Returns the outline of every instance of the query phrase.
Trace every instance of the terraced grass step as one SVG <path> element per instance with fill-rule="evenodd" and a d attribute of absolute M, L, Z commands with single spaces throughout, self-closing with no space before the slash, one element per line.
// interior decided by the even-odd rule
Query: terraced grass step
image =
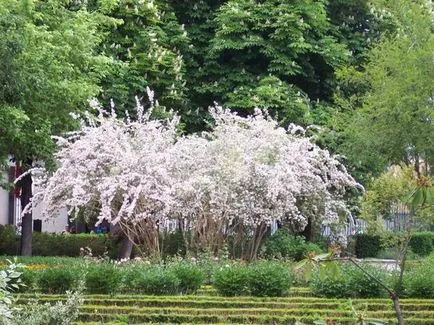
<path fill-rule="evenodd" d="M 85 323 L 90 322 L 117 322 L 130 324 L 155 323 L 198 323 L 219 324 L 217 323 L 230 324 L 236 323 L 247 324 L 257 323 L 264 324 L 292 324 L 296 321 L 300 321 L 310 323 L 320 319 L 319 315 L 287 315 L 283 316 L 261 315 L 202 315 L 180 314 L 139 314 L 117 315 L 93 314 L 82 313 L 80 316 L 80 321 Z M 434 324 L 434 319 L 422 318 L 407 318 L 405 323 L 409 325 L 418 324 Z M 336 317 L 327 319 L 337 321 L 341 324 L 354 324 L 354 318 L 350 317 Z M 389 319 L 382 320 L 392 323 L 395 321 L 393 317 Z"/>
<path fill-rule="evenodd" d="M 153 300 L 154 301 L 190 301 L 199 302 L 203 301 L 210 302 L 263 302 L 288 303 L 341 303 L 348 300 L 348 299 L 308 297 L 261 297 L 241 296 L 233 297 L 211 296 L 183 295 L 174 296 L 136 295 L 84 295 L 85 301 L 93 301 L 91 300 L 105 301 L 108 303 L 113 303 L 117 301 L 137 302 Z M 20 294 L 16 296 L 21 300 L 34 299 L 49 301 L 54 301 L 66 299 L 66 295 L 36 294 Z M 352 299 L 353 302 L 376 303 L 390 304 L 390 299 L 384 298 L 369 298 L 367 299 Z M 401 299 L 400 301 L 404 304 L 434 304 L 434 299 Z"/>
<path fill-rule="evenodd" d="M 327 309 L 309 308 L 276 309 L 264 308 L 209 308 L 205 309 L 199 308 L 165 307 L 167 308 L 153 307 L 122 307 L 112 306 L 106 307 L 86 305 L 80 308 L 80 313 L 110 314 L 114 315 L 127 314 L 160 314 L 169 315 L 174 314 L 207 315 L 271 315 L 275 316 L 296 315 L 302 316 L 311 315 L 318 315 L 322 318 L 327 317 L 351 317 L 354 313 L 350 310 L 336 309 L 331 306 Z M 395 317 L 395 313 L 390 307 L 390 310 L 384 310 L 366 311 L 365 315 L 371 318 L 386 319 Z M 434 311 L 418 311 L 403 311 L 405 318 L 434 318 Z"/>

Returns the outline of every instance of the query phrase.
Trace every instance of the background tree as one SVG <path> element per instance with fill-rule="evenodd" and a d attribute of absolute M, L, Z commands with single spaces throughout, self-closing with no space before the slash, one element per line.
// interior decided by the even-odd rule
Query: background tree
<path fill-rule="evenodd" d="M 214 98 L 220 103 L 234 109 L 250 111 L 260 104 L 272 111 L 278 111 L 280 119 L 301 124 L 310 123 L 308 99 L 324 99 L 330 96 L 331 79 L 334 69 L 342 64 L 347 59 L 347 51 L 344 46 L 338 44 L 330 32 L 331 26 L 328 21 L 324 3 L 316 1 L 297 1 L 289 3 L 284 1 L 274 1 L 258 2 L 234 0 L 227 2 L 220 7 L 215 18 L 215 35 L 209 44 L 208 53 L 205 58 L 203 69 L 205 73 L 196 90 L 204 96 Z M 269 88 L 263 87 L 269 83 Z"/>
<path fill-rule="evenodd" d="M 97 45 L 103 40 L 98 26 L 101 22 L 101 15 L 88 13 L 81 5 L 75 3 L 54 1 L 30 1 L 2 0 L 0 4 L 0 36 L 2 47 L 0 60 L 5 68 L 0 71 L 0 120 L 3 127 L 0 134 L 2 142 L 0 156 L 3 162 L 9 154 L 17 161 L 22 163 L 24 172 L 36 162 L 44 162 L 47 167 L 54 162 L 52 154 L 55 148 L 50 136 L 78 127 L 70 117 L 70 113 L 85 107 L 87 99 L 96 95 L 99 90 L 98 81 L 104 73 L 105 65 L 109 60 L 96 52 Z M 33 222 L 31 213 L 22 215 L 22 255 L 30 255 Z M 32 196 L 32 177 L 28 175 L 20 180 L 22 207 L 26 206 Z"/>
<path fill-rule="evenodd" d="M 179 24 L 170 3 L 164 0 L 150 1 L 92 1 L 87 8 L 91 11 L 98 11 L 117 20 L 117 24 L 110 26 L 104 41 L 101 45 L 101 52 L 113 58 L 113 62 L 106 76 L 101 83 L 103 91 L 101 95 L 102 102 L 108 105 L 111 99 L 115 102 L 119 114 L 123 114 L 126 108 L 134 114 L 136 105 L 135 96 L 146 97 L 146 87 L 150 87 L 156 94 L 161 106 L 166 106 L 182 113 L 187 103 L 185 83 L 185 67 L 183 55 L 188 46 L 188 36 L 183 26 Z"/>
<path fill-rule="evenodd" d="M 432 28 L 432 13 L 424 1 L 396 1 L 384 3 L 383 15 L 388 15 L 397 27 L 395 32 L 389 35 L 386 34 L 367 56 L 368 61 L 360 72 L 354 69 L 344 70 L 341 74 L 343 83 L 357 90 L 347 97 L 346 106 L 349 116 L 350 125 L 344 132 L 346 138 L 345 151 L 355 165 L 367 167 L 374 174 L 381 172 L 386 166 L 403 162 L 408 165 L 412 165 L 419 175 L 430 168 L 421 168 L 421 163 L 430 165 L 433 160 L 433 149 L 432 99 L 434 87 L 431 81 L 433 77 L 433 60 L 432 53 L 434 48 Z"/>

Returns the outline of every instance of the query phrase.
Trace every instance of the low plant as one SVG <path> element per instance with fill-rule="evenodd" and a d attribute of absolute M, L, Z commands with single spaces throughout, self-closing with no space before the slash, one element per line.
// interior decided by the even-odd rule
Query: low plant
<path fill-rule="evenodd" d="M 313 274 L 310 284 L 313 293 L 317 296 L 331 298 L 363 298 L 382 297 L 386 295 L 383 288 L 377 281 L 373 281 L 371 277 L 369 277 L 359 268 L 353 265 L 347 264 L 338 265 L 332 270 L 326 270 L 317 269 Z M 384 283 L 386 279 L 386 272 L 376 267 L 367 265 L 363 265 L 363 269 L 371 275 Z"/>
<path fill-rule="evenodd" d="M 179 280 L 179 289 L 180 293 L 193 293 L 197 291 L 201 286 L 204 282 L 205 278 L 205 274 L 203 270 L 198 266 L 191 263 L 185 262 L 180 262 L 168 268 L 173 271 L 176 276 Z"/>
<path fill-rule="evenodd" d="M 403 281 L 404 291 L 404 295 L 408 297 L 415 298 L 434 298 L 434 255 L 432 255 L 412 267 L 405 276 Z"/>
<path fill-rule="evenodd" d="M 69 268 L 63 268 L 59 267 L 57 268 L 49 268 L 41 272 L 38 278 L 38 285 L 41 291 L 45 293 L 55 294 L 63 293 L 74 288 L 75 280 L 74 271 Z"/>
<path fill-rule="evenodd" d="M 249 275 L 247 267 L 241 265 L 235 264 L 228 264 L 218 269 L 214 274 L 214 279 L 213 283 L 219 294 L 227 296 L 247 295 L 249 291 L 248 288 L 249 282 L 248 275 Z"/>
<path fill-rule="evenodd" d="M 79 306 L 83 304 L 83 300 L 82 293 L 84 288 L 84 284 L 82 278 L 78 282 L 77 290 L 74 293 L 67 291 L 67 299 L 63 302 L 50 303 L 40 304 L 36 301 L 32 301 L 24 306 L 17 307 L 16 302 L 11 292 L 18 290 L 22 285 L 21 278 L 23 265 L 12 263 L 11 262 L 7 269 L 0 271 L 0 325 L 45 325 L 49 324 L 64 325 L 69 325 L 78 318 L 79 312 Z"/>
<path fill-rule="evenodd" d="M 254 296 L 274 296 L 272 297 L 282 296 L 289 292 L 291 285 L 291 275 L 288 266 L 280 263 L 268 261 L 264 261 L 250 266 L 248 270 L 248 285 L 250 293 Z"/>
<path fill-rule="evenodd" d="M 181 283 L 173 269 L 169 269 L 159 266 L 157 267 L 150 267 L 142 270 L 138 273 L 136 277 L 132 282 L 135 289 L 142 293 L 149 294 L 157 295 L 174 294 L 179 292 L 180 285 Z"/>
<path fill-rule="evenodd" d="M 88 267 L 87 272 L 85 279 L 86 288 L 89 293 L 108 294 L 118 292 L 122 283 L 122 274 L 121 269 L 112 264 L 104 262 L 99 264 L 92 265 Z"/>

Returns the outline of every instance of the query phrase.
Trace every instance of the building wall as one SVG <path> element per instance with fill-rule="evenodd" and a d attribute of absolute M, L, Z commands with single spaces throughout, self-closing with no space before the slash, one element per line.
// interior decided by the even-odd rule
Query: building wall
<path fill-rule="evenodd" d="M 8 223 L 9 205 L 9 194 L 7 191 L 0 187 L 0 224 L 4 225 Z M 7 179 L 8 176 L 5 172 L 0 179 Z"/>
<path fill-rule="evenodd" d="M 65 229 L 68 224 L 68 218 L 66 209 L 62 209 L 58 214 L 58 215 L 52 218 L 45 218 L 45 219 L 41 217 L 41 207 L 36 207 L 33 211 L 33 220 L 42 220 L 42 232 L 56 233 L 60 233 L 65 230 Z"/>

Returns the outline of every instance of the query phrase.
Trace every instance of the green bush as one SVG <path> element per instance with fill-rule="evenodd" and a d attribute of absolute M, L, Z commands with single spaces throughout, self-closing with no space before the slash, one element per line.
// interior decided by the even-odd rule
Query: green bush
<path fill-rule="evenodd" d="M 56 294 L 64 293 L 68 290 L 72 290 L 74 286 L 75 282 L 75 277 L 72 269 L 67 268 L 48 268 L 40 273 L 38 280 L 38 285 L 42 293 L 58 293 Z"/>
<path fill-rule="evenodd" d="M 332 270 L 321 270 L 314 272 L 310 284 L 313 294 L 320 297 L 335 298 L 366 298 L 383 297 L 385 294 L 383 288 L 378 282 L 374 281 L 361 270 L 353 265 L 346 264 L 342 265 L 338 265 L 336 269 Z M 387 276 L 386 271 L 382 270 L 377 267 L 366 265 L 360 265 L 363 269 L 384 283 Z"/>
<path fill-rule="evenodd" d="M 426 256 L 432 253 L 433 251 L 433 244 L 434 234 L 431 232 L 419 232 L 421 233 L 416 233 L 412 236 L 409 244 L 411 248 L 414 253 L 420 256 Z"/>
<path fill-rule="evenodd" d="M 256 264 L 249 267 L 248 276 L 248 284 L 251 296 L 282 296 L 289 292 L 291 284 L 291 277 L 288 266 L 273 262 L 266 261 Z"/>
<path fill-rule="evenodd" d="M 118 292 L 122 283 L 122 270 L 114 265 L 107 263 L 100 263 L 102 264 L 93 265 L 88 268 L 87 271 L 85 280 L 86 284 L 86 288 L 89 293 L 108 294 Z"/>
<path fill-rule="evenodd" d="M 42 256 L 66 256 L 75 257 L 80 256 L 80 248 L 88 247 L 91 249 L 94 256 L 101 256 L 107 251 L 111 257 L 115 258 L 117 254 L 117 246 L 112 241 L 108 235 L 102 234 L 63 234 L 41 233 L 35 232 L 33 236 L 33 255 Z"/>
<path fill-rule="evenodd" d="M 34 290 L 37 285 L 38 285 L 38 281 L 39 275 L 41 272 L 25 269 L 22 271 L 21 278 L 20 276 L 21 281 L 24 286 L 20 287 L 19 291 L 22 292 L 26 292 Z"/>
<path fill-rule="evenodd" d="M 20 251 L 19 243 L 19 238 L 16 233 L 15 227 L 11 225 L 0 225 L 0 255 L 8 255 L 13 256 L 18 255 Z"/>
<path fill-rule="evenodd" d="M 205 274 L 201 268 L 193 264 L 185 262 L 182 262 L 170 267 L 174 273 L 179 280 L 179 291 L 182 293 L 193 293 L 197 291 L 204 282 L 205 278 Z"/>
<path fill-rule="evenodd" d="M 224 266 L 217 270 L 214 274 L 214 280 L 213 282 L 215 287 L 220 294 L 225 296 L 248 295 L 248 283 L 249 285 L 248 271 L 247 267 L 233 264 Z"/>
<path fill-rule="evenodd" d="M 303 259 L 306 254 L 310 252 L 321 253 L 321 248 L 317 245 L 313 243 L 306 242 L 304 237 L 290 235 L 285 229 L 280 229 L 265 241 L 263 255 L 267 258 L 280 258 L 280 257 L 293 259 L 297 261 Z"/>
<path fill-rule="evenodd" d="M 136 278 L 132 282 L 135 289 L 142 293 L 147 294 L 157 295 L 174 294 L 179 292 L 180 285 L 180 281 L 172 269 L 166 269 L 160 266 L 146 268 L 136 274 Z"/>
<path fill-rule="evenodd" d="M 380 237 L 375 235 L 361 234 L 357 234 L 356 237 L 355 250 L 357 258 L 376 257 L 379 252 L 381 248 L 381 244 Z"/>
<path fill-rule="evenodd" d="M 404 290 L 405 296 L 413 298 L 434 298 L 434 255 L 433 255 L 423 260 L 418 264 L 413 266 L 404 276 Z"/>

